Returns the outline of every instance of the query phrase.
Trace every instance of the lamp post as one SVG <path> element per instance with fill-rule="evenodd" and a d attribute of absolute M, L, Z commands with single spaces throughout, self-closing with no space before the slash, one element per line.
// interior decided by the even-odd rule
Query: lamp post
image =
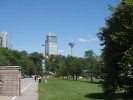
<path fill-rule="evenodd" d="M 45 78 L 46 78 L 46 66 L 45 66 L 45 49 L 44 49 L 44 59 L 42 60 L 42 69 L 43 69 L 43 73 L 45 73 Z M 45 48 L 45 45 L 41 45 L 44 46 L 44 48 Z"/>
<path fill-rule="evenodd" d="M 44 60 L 43 58 L 42 63 L 43 73 L 45 73 L 45 83 L 47 83 L 46 74 L 46 61 L 48 57 L 48 56 L 45 55 L 46 45 L 43 44 L 42 46 L 44 46 Z"/>

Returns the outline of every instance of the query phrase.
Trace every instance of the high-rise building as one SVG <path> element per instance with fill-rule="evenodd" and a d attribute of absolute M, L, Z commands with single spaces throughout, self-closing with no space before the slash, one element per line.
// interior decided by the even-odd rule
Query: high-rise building
<path fill-rule="evenodd" d="M 6 48 L 10 48 L 10 46 L 9 43 L 10 45 L 9 40 L 9 36 L 7 32 L 1 32 L 1 43 L 2 47 Z"/>
<path fill-rule="evenodd" d="M 58 54 L 58 50 L 57 39 L 56 35 L 53 33 L 49 33 L 46 38 L 45 43 L 45 55 L 49 56 L 50 55 L 57 55 Z"/>
<path fill-rule="evenodd" d="M 0 47 L 2 47 L 2 37 L 0 37 Z"/>

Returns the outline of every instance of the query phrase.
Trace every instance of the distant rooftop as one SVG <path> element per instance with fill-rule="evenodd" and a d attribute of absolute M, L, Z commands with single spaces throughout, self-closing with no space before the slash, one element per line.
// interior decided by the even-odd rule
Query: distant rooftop
<path fill-rule="evenodd" d="M 49 32 L 48 36 L 56 36 L 56 34 L 54 33 Z"/>

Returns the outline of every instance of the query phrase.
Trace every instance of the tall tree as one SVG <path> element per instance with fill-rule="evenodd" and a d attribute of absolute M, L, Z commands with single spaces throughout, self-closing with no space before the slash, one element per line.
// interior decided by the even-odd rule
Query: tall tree
<path fill-rule="evenodd" d="M 69 73 L 69 75 L 73 76 L 73 81 L 76 77 L 76 82 L 79 75 L 80 76 L 82 72 L 83 63 L 83 59 L 81 58 L 74 57 L 72 56 L 68 56 L 67 59 L 66 63 L 67 69 Z"/>
<path fill-rule="evenodd" d="M 77 82 L 77 78 L 81 75 L 84 65 L 84 59 L 82 58 L 76 58 L 75 63 L 75 70 L 76 80 Z"/>
<path fill-rule="evenodd" d="M 123 57 L 122 58 L 120 62 L 119 60 L 119 64 L 121 68 L 120 72 L 119 70 L 120 76 L 121 84 L 119 84 L 119 87 L 123 89 L 125 91 L 124 98 L 124 99 L 131 98 L 129 99 L 133 98 L 132 93 L 133 95 L 133 47 L 130 48 L 130 49 L 125 52 Z"/>
<path fill-rule="evenodd" d="M 9 66 L 10 64 L 10 59 L 9 61 L 8 57 L 11 53 L 9 52 L 11 51 L 6 48 L 1 48 L 0 46 L 0 66 Z"/>
<path fill-rule="evenodd" d="M 67 57 L 63 56 L 62 57 L 60 60 L 61 62 L 59 73 L 60 71 L 60 75 L 67 77 L 68 80 L 69 71 L 68 67 L 66 61 L 67 63 Z"/>
<path fill-rule="evenodd" d="M 43 54 L 36 52 L 32 52 L 34 53 L 29 54 L 29 58 L 32 62 L 34 66 L 31 67 L 34 69 L 35 74 L 40 74 L 41 76 L 42 72 L 42 64 Z"/>
<path fill-rule="evenodd" d="M 90 74 L 91 80 L 92 83 L 93 81 L 94 68 L 96 63 L 96 57 L 93 51 L 94 50 L 88 50 L 87 52 L 86 50 L 84 57 L 85 57 L 86 65 L 88 69 L 88 74 Z"/>
<path fill-rule="evenodd" d="M 120 60 L 121 60 L 124 55 L 124 51 L 125 52 L 130 49 L 133 45 L 133 0 L 122 0 L 122 1 L 117 7 L 113 9 L 112 16 L 108 19 L 106 19 L 106 23 L 107 27 L 105 27 L 101 28 L 101 32 L 98 33 L 98 36 L 102 43 L 103 44 L 100 44 L 104 46 L 102 56 L 103 54 L 104 65 L 104 69 L 105 77 L 104 81 L 102 85 L 104 92 L 107 94 L 113 93 L 114 94 L 117 88 L 119 88 L 123 82 L 122 83 L 121 78 L 125 78 L 118 73 L 122 70 L 119 64 L 118 64 Z M 121 88 L 123 88 L 122 86 Z"/>
<path fill-rule="evenodd" d="M 75 62 L 75 57 L 71 56 L 68 56 L 66 61 L 66 65 L 68 69 L 70 77 L 71 76 L 73 76 L 73 81 L 74 79 L 74 70 L 75 64 L 74 66 Z"/>

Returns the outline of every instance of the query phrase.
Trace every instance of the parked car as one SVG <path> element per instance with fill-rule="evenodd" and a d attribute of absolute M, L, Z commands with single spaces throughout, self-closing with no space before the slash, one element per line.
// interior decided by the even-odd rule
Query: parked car
<path fill-rule="evenodd" d="M 21 75 L 21 79 L 27 78 L 25 76 L 25 75 Z"/>

